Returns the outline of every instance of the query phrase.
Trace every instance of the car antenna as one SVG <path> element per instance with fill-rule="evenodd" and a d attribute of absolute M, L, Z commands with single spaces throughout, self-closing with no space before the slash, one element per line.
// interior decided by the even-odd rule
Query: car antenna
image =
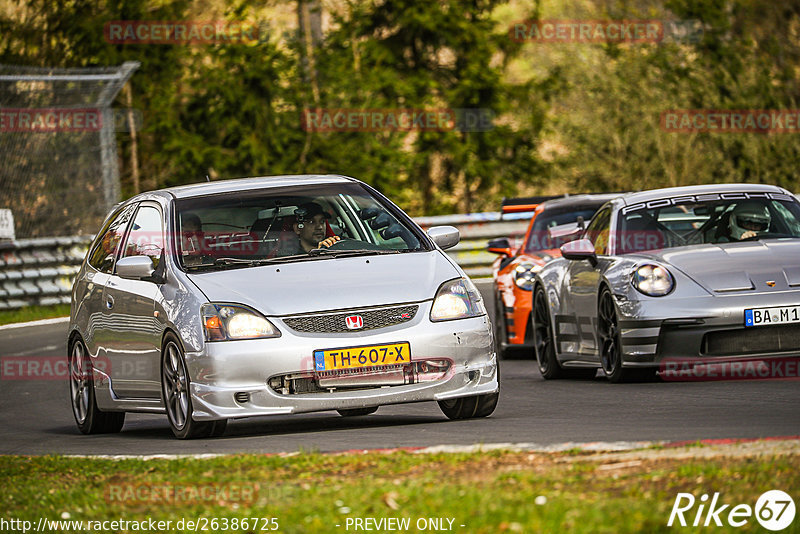
<path fill-rule="evenodd" d="M 211 181 L 209 176 L 207 173 L 205 177 L 207 182 L 210 182 Z"/>

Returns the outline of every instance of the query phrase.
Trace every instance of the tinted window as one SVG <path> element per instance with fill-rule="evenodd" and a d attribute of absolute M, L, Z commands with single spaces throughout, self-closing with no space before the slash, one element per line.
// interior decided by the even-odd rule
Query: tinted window
<path fill-rule="evenodd" d="M 264 189 L 175 200 L 176 247 L 183 266 L 190 268 L 216 268 L 225 263 L 219 259 L 299 261 L 321 259 L 319 255 L 309 253 L 322 241 L 334 235 L 340 239 L 330 250 L 376 253 L 407 252 L 427 249 L 418 229 L 405 222 L 401 212 L 358 184 L 342 183 L 336 184 Z"/>
<path fill-rule="evenodd" d="M 606 208 L 596 214 L 594 218 L 586 229 L 585 238 L 589 239 L 595 246 L 596 254 L 603 255 L 607 254 L 610 234 L 610 230 L 611 208 Z"/>
<path fill-rule="evenodd" d="M 778 193 L 721 193 L 660 199 L 627 207 L 622 210 L 618 225 L 619 242 L 618 249 L 620 254 L 701 244 L 712 244 L 751 240 L 791 238 L 800 238 L 800 205 L 789 195 Z"/>
<path fill-rule="evenodd" d="M 114 218 L 109 223 L 99 237 L 95 240 L 94 247 L 88 258 L 88 263 L 94 268 L 102 272 L 110 273 L 114 264 L 115 256 L 125 231 L 134 209 L 136 205 L 132 205 L 125 208 Z"/>
<path fill-rule="evenodd" d="M 142 206 L 137 212 L 128 235 L 125 246 L 123 250 L 123 257 L 141 255 L 145 255 L 151 257 L 157 266 L 163 246 L 162 218 L 159 210 L 152 206 Z"/>
<path fill-rule="evenodd" d="M 555 226 L 577 222 L 579 217 L 588 222 L 593 216 L 600 205 L 592 206 L 573 206 L 569 208 L 555 208 L 546 210 L 537 215 L 525 246 L 525 252 L 534 252 L 542 250 L 553 249 L 558 248 L 571 239 L 570 238 L 552 239 L 549 234 L 548 230 Z"/>

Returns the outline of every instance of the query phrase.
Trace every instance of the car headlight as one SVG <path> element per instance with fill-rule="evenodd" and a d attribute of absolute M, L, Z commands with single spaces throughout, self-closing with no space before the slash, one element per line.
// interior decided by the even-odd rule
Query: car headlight
<path fill-rule="evenodd" d="M 486 311 L 479 292 L 469 279 L 459 278 L 443 283 L 438 290 L 434 299 L 429 319 L 434 322 L 451 320 L 485 315 Z"/>
<path fill-rule="evenodd" d="M 265 318 L 256 311 L 241 305 L 217 304 L 205 304 L 202 308 L 201 312 L 206 341 L 219 341 L 279 337 L 281 333 Z"/>
<path fill-rule="evenodd" d="M 640 292 L 646 295 L 655 297 L 662 296 L 669 294 L 674 289 L 674 279 L 668 270 L 660 265 L 650 264 L 645 264 L 638 267 L 632 274 L 632 285 Z"/>
<path fill-rule="evenodd" d="M 514 281 L 517 286 L 524 290 L 530 291 L 532 288 L 535 275 L 542 267 L 541 265 L 530 263 L 521 263 L 514 268 L 513 275 Z"/>

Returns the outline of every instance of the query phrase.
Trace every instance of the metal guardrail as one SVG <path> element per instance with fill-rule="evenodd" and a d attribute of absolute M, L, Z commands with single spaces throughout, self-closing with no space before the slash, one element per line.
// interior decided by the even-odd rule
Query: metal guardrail
<path fill-rule="evenodd" d="M 458 263 L 470 278 L 490 277 L 492 273 L 491 265 L 498 255 L 487 252 L 487 244 L 489 240 L 501 237 L 508 237 L 514 246 L 515 241 L 524 237 L 531 217 L 531 213 L 505 214 L 501 221 L 499 212 L 485 212 L 463 215 L 452 215 L 420 217 L 414 219 L 425 231 L 432 226 L 445 225 L 452 225 L 459 229 L 462 240 L 454 247 L 445 252 Z"/>
<path fill-rule="evenodd" d="M 0 244 L 0 310 L 18 308 L 30 305 L 52 305 L 70 302 L 70 293 L 73 279 L 85 255 L 91 236 L 73 236 L 48 238 L 26 239 Z"/>
<path fill-rule="evenodd" d="M 83 260 L 92 236 L 70 236 L 17 240 L 0 244 L 0 310 L 15 309 L 30 305 L 51 305 L 70 302 L 70 293 L 73 279 Z M 513 240 L 524 236 L 531 214 L 505 215 L 501 221 L 499 211 L 464 215 L 447 215 L 415 218 L 416 222 L 425 229 L 439 225 L 452 225 L 459 229 L 461 236 L 459 244 L 446 251 L 465 271 L 470 277 L 477 278 L 491 276 L 491 264 L 497 256 L 486 251 L 487 241 L 499 237 L 507 237 Z"/>

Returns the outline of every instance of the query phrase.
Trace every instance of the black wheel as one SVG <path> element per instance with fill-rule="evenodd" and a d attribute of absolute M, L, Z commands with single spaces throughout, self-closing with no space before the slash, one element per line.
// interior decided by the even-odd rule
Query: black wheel
<path fill-rule="evenodd" d="M 507 332 L 507 328 L 505 318 L 505 309 L 501 295 L 496 290 L 495 295 L 495 312 L 493 324 L 497 356 L 498 359 L 507 359 L 509 350 Z"/>
<path fill-rule="evenodd" d="M 162 392 L 162 398 L 173 434 L 180 439 L 189 439 L 201 437 L 215 437 L 224 433 L 228 420 L 204 421 L 197 421 L 192 418 L 192 407 L 190 387 L 190 381 L 182 350 L 177 340 L 172 334 L 166 336 L 164 346 L 162 350 L 162 370 L 161 374 Z"/>
<path fill-rule="evenodd" d="M 546 295 L 543 287 L 539 286 L 536 290 L 534 296 L 532 316 L 532 323 L 534 351 L 540 373 L 544 379 L 554 379 L 563 377 L 565 374 L 556 357 L 555 350 L 555 340 L 549 312 L 549 307 Z"/>
<path fill-rule="evenodd" d="M 337 410 L 338 413 L 343 417 L 365 416 L 376 412 L 379 407 L 366 407 L 368 408 L 345 409 Z"/>
<path fill-rule="evenodd" d="M 601 365 L 604 373 L 608 380 L 614 383 L 624 382 L 628 374 L 622 366 L 622 353 L 621 340 L 615 304 L 611 292 L 606 288 L 601 292 L 598 305 L 598 329 L 600 348 Z"/>
<path fill-rule="evenodd" d="M 124 424 L 125 412 L 103 412 L 97 407 L 93 381 L 93 368 L 85 346 L 81 339 L 76 338 L 70 348 L 68 359 L 70 378 L 70 392 L 72 409 L 75 420 L 79 429 L 83 434 L 116 433 L 120 431 Z"/>
<path fill-rule="evenodd" d="M 447 400 L 438 402 L 440 408 L 447 417 L 452 420 L 487 417 L 493 413 L 497 405 L 499 398 L 499 392 L 489 394 Z"/>

